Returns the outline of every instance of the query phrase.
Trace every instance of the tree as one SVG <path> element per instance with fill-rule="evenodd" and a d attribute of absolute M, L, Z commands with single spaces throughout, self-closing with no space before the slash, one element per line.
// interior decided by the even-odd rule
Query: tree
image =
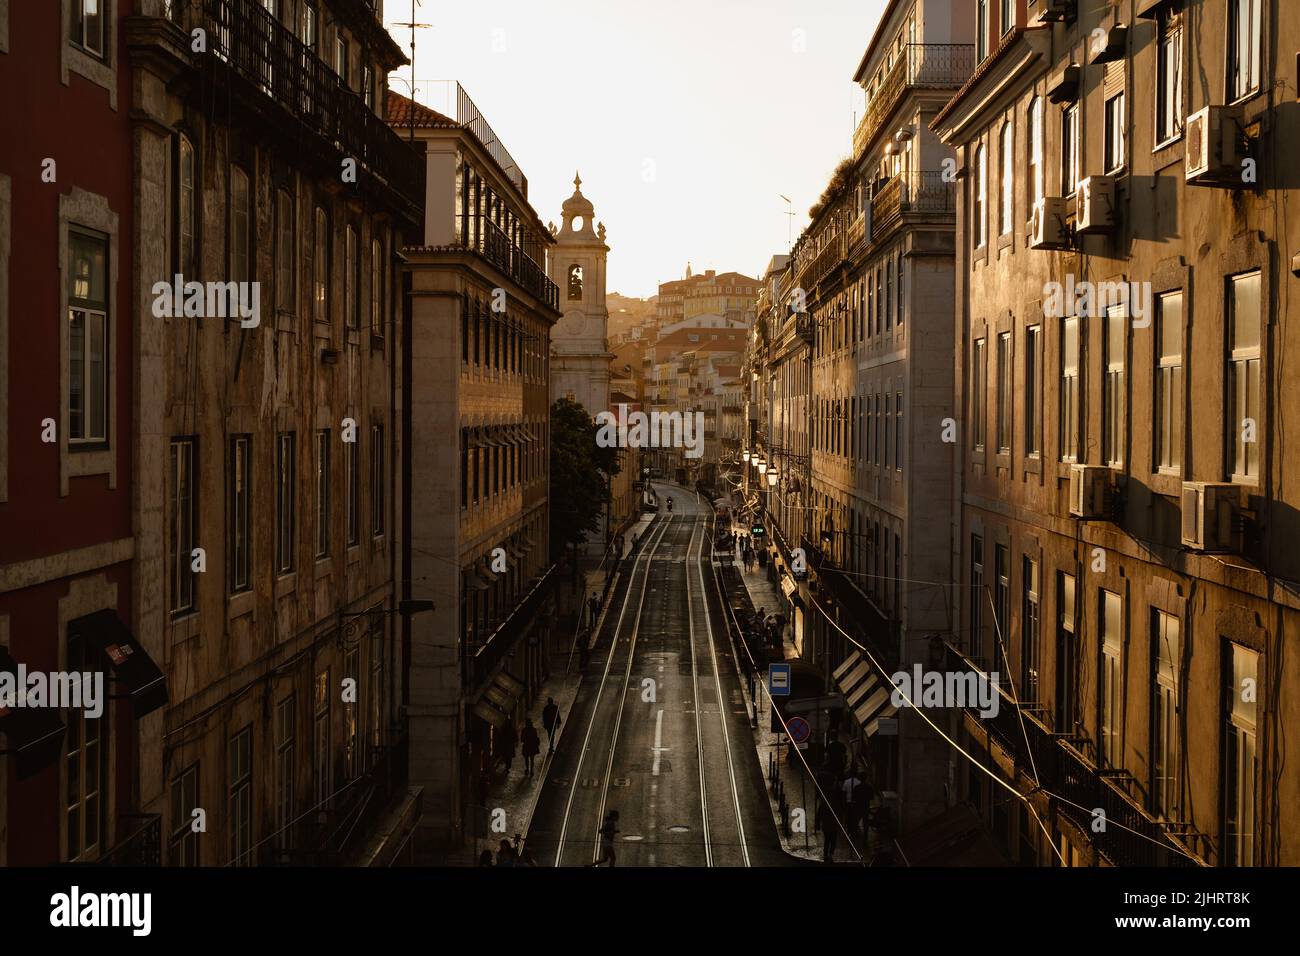
<path fill-rule="evenodd" d="M 565 547 L 573 547 L 575 574 L 577 546 L 592 532 L 598 529 L 601 509 L 609 501 L 609 480 L 620 472 L 617 447 L 600 447 L 597 441 L 598 426 L 582 405 L 566 398 L 560 398 L 551 407 L 550 499 L 551 554 L 558 556 Z"/>

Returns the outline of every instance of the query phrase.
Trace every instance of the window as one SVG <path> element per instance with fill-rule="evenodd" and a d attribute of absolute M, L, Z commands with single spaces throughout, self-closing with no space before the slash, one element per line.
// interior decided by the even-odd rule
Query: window
<path fill-rule="evenodd" d="M 305 0 L 303 7 L 302 42 L 310 50 L 315 52 L 317 47 L 319 31 L 319 14 L 315 3 L 311 0 Z"/>
<path fill-rule="evenodd" d="M 1183 291 L 1177 291 L 1160 296 L 1157 301 L 1158 345 L 1155 395 L 1156 463 L 1159 470 L 1178 473 L 1181 465 L 1181 452 L 1183 444 Z"/>
<path fill-rule="evenodd" d="M 1005 121 L 1001 128 L 999 148 L 1002 165 L 1000 181 L 1000 235 L 1008 235 L 1012 230 L 1015 169 L 1015 158 L 1013 148 L 1013 128 L 1010 121 Z"/>
<path fill-rule="evenodd" d="M 896 267 L 897 279 L 896 283 L 897 295 L 897 325 L 900 329 L 904 323 L 904 303 L 905 299 L 904 292 L 904 256 L 900 250 L 896 258 Z"/>
<path fill-rule="evenodd" d="M 383 246 L 379 238 L 373 238 L 371 246 L 370 298 L 371 302 L 370 326 L 372 335 L 379 336 L 384 335 L 384 313 L 383 309 L 384 291 L 384 267 Z"/>
<path fill-rule="evenodd" d="M 1014 18 L 1014 0 L 1001 0 L 1000 5 L 1000 32 L 1004 35 L 1012 29 L 1015 25 Z"/>
<path fill-rule="evenodd" d="M 1058 572 L 1057 602 L 1058 614 L 1057 642 L 1056 731 L 1062 733 L 1074 733 L 1081 717 L 1078 706 L 1078 648 L 1076 636 L 1076 583 L 1074 575 Z"/>
<path fill-rule="evenodd" d="M 355 229 L 349 224 L 345 230 L 345 256 L 343 284 L 343 290 L 346 326 L 351 329 L 359 327 L 358 303 L 359 295 L 357 276 L 357 238 Z"/>
<path fill-rule="evenodd" d="M 1155 677 L 1152 687 L 1151 720 L 1152 783 L 1151 810 L 1157 817 L 1167 820 L 1179 820 L 1181 785 L 1180 779 L 1181 735 L 1179 724 L 1179 681 L 1181 654 L 1180 621 L 1176 616 L 1153 609 L 1152 622 L 1152 665 Z"/>
<path fill-rule="evenodd" d="M 1066 461 L 1077 461 L 1080 437 L 1079 431 L 1080 385 L 1080 354 L 1079 317 L 1067 317 L 1062 320 L 1061 378 L 1060 397 L 1060 426 L 1061 460 Z"/>
<path fill-rule="evenodd" d="M 371 66 L 367 65 L 363 67 L 362 78 L 362 88 L 363 100 L 367 108 L 372 111 L 375 109 L 375 93 L 373 79 L 373 72 Z"/>
<path fill-rule="evenodd" d="M 232 866 L 250 865 L 253 861 L 251 855 L 252 845 L 252 730 L 251 725 L 231 736 L 229 744 L 229 811 L 230 859 Z"/>
<path fill-rule="evenodd" d="M 1229 431 L 1230 471 L 1234 479 L 1254 480 L 1259 478 L 1259 445 L 1257 432 L 1259 427 L 1261 359 L 1261 274 L 1257 272 L 1231 278 L 1229 284 L 1229 412 L 1227 426 Z"/>
<path fill-rule="evenodd" d="M 884 464 L 886 468 L 892 467 L 893 451 L 894 445 L 891 435 L 893 424 L 892 393 L 886 393 L 884 399 Z"/>
<path fill-rule="evenodd" d="M 986 339 L 980 338 L 974 342 L 971 379 L 972 385 L 971 399 L 973 421 L 972 426 L 973 442 L 976 450 L 982 450 L 985 445 L 985 433 L 987 389 L 986 384 Z"/>
<path fill-rule="evenodd" d="M 194 148 L 189 138 L 181 134 L 177 142 L 175 253 L 177 270 L 186 280 L 197 279 L 197 247 L 196 236 L 198 213 L 198 199 L 196 189 L 196 173 Z"/>
<path fill-rule="evenodd" d="M 71 8 L 70 40 L 73 45 L 103 60 L 107 47 L 107 26 L 104 6 L 107 0 L 70 0 Z"/>
<path fill-rule="evenodd" d="M 1123 638 L 1123 608 L 1121 595 L 1103 589 L 1100 593 L 1101 653 L 1100 708 L 1101 756 L 1107 767 L 1116 768 L 1122 765 L 1120 730 L 1123 688 L 1121 661 Z"/>
<path fill-rule="evenodd" d="M 251 465 L 251 438 L 247 436 L 237 436 L 230 439 L 229 515 L 229 571 L 231 592 L 240 592 L 250 588 L 249 563 L 251 547 L 251 525 L 250 521 L 251 499 L 250 475 Z"/>
<path fill-rule="evenodd" d="M 1227 85 L 1229 99 L 1236 101 L 1256 92 L 1260 89 L 1261 39 L 1261 17 L 1264 0 L 1228 0 L 1228 43 L 1227 58 L 1228 78 Z"/>
<path fill-rule="evenodd" d="M 995 575 L 994 618 L 996 630 L 994 651 L 995 669 L 1000 673 L 1005 672 L 1007 663 L 1005 655 L 1008 636 L 1010 605 L 1010 553 L 1007 545 L 997 544 L 995 548 Z"/>
<path fill-rule="evenodd" d="M 1224 863 L 1231 866 L 1255 866 L 1255 815 L 1257 767 L 1257 702 L 1259 653 L 1234 643 L 1227 643 L 1223 672 L 1229 679 L 1225 685 L 1224 765 L 1223 769 Z"/>
<path fill-rule="evenodd" d="M 1062 134 L 1061 138 L 1062 150 L 1061 156 L 1062 164 L 1062 195 L 1071 196 L 1075 193 L 1079 175 L 1080 144 L 1079 139 L 1079 116 L 1077 104 L 1070 104 L 1062 109 Z"/>
<path fill-rule="evenodd" d="M 1104 136 L 1104 146 L 1105 168 L 1108 174 L 1116 172 L 1124 166 L 1126 160 L 1124 94 L 1121 92 L 1106 100 L 1104 118 L 1105 127 Z"/>
<path fill-rule="evenodd" d="M 982 145 L 977 148 L 976 159 L 976 172 L 974 212 L 975 220 L 973 224 L 976 249 L 985 246 L 987 238 L 986 203 L 987 197 L 987 158 L 985 149 Z"/>
<path fill-rule="evenodd" d="M 292 432 L 279 434 L 277 441 L 276 472 L 276 574 L 285 574 L 293 571 L 295 566 L 295 521 L 296 435 Z"/>
<path fill-rule="evenodd" d="M 331 433 L 328 428 L 317 431 L 316 450 L 316 508 L 317 530 L 316 553 L 318 558 L 327 556 L 330 552 L 330 449 Z"/>
<path fill-rule="evenodd" d="M 315 676 L 313 700 L 313 720 L 314 782 L 313 805 L 319 808 L 326 808 L 333 789 L 333 777 L 330 716 L 330 669 L 326 668 Z"/>
<path fill-rule="evenodd" d="M 323 209 L 317 207 L 315 211 L 313 266 L 314 295 L 313 297 L 314 319 L 319 322 L 328 322 L 330 318 L 328 305 L 329 226 L 327 216 Z"/>
<path fill-rule="evenodd" d="M 350 700 L 345 698 L 343 702 L 344 748 L 345 780 L 352 781 L 361 773 L 359 721 L 359 710 L 356 695 L 359 689 L 359 650 L 356 645 L 346 649 L 344 653 L 344 679 L 352 681 L 350 685 L 354 690 Z"/>
<path fill-rule="evenodd" d="M 1011 375 L 1012 371 L 1011 334 L 1007 332 L 999 334 L 997 342 L 997 401 L 998 405 L 997 416 L 997 441 L 999 454 L 1010 454 L 1013 423 L 1012 388 Z"/>
<path fill-rule="evenodd" d="M 895 395 L 895 469 L 901 471 L 903 467 L 903 394 L 899 390 Z"/>
<path fill-rule="evenodd" d="M 989 0 L 976 0 L 977 4 L 976 17 L 976 63 L 980 62 L 988 56 L 990 43 L 989 36 L 990 29 L 989 16 Z"/>
<path fill-rule="evenodd" d="M 69 708 L 61 713 L 66 726 L 64 776 L 65 782 L 64 821 L 66 836 L 66 861 L 97 861 L 106 848 L 105 843 L 111 836 L 107 831 L 107 795 L 109 791 L 109 761 L 111 754 L 109 735 L 111 720 L 107 707 L 100 718 L 88 718 L 85 709 Z M 71 673 L 88 673 L 101 669 L 97 650 L 86 638 L 82 629 L 69 627 L 67 642 L 67 670 Z"/>
<path fill-rule="evenodd" d="M 194 610 L 197 575 L 192 569 L 192 557 L 198 525 L 197 514 L 197 501 L 193 485 L 196 468 L 196 440 L 192 438 L 178 438 L 171 441 L 169 468 L 170 485 L 169 532 L 171 545 L 170 552 L 170 608 L 173 616 Z"/>
<path fill-rule="evenodd" d="M 108 340 L 108 238 L 70 230 L 69 249 L 71 264 L 68 297 L 69 320 L 68 351 L 68 439 L 70 444 L 107 441 L 109 394 L 110 344 Z"/>
<path fill-rule="evenodd" d="M 1040 437 L 1041 367 L 1041 349 L 1042 333 L 1041 326 L 1031 326 L 1026 329 L 1025 356 L 1025 391 L 1022 405 L 1025 417 L 1024 437 L 1026 454 L 1031 457 L 1037 457 L 1041 453 Z"/>
<path fill-rule="evenodd" d="M 250 266 L 250 234 L 252 220 L 251 216 L 249 178 L 247 173 L 239 166 L 231 166 L 230 246 L 229 252 L 231 280 L 239 282 L 251 281 Z"/>
<path fill-rule="evenodd" d="M 289 191 L 282 189 L 277 191 L 276 212 L 277 233 L 276 246 L 276 282 L 277 308 L 281 311 L 291 311 L 294 306 L 293 268 L 296 256 L 293 247 L 293 227 L 292 202 Z"/>
<path fill-rule="evenodd" d="M 383 425 L 373 425 L 371 431 L 371 474 L 372 534 L 377 538 L 385 533 L 385 465 L 384 430 Z"/>
<path fill-rule="evenodd" d="M 350 87 L 349 67 L 350 65 L 349 44 L 341 32 L 336 35 L 336 60 L 335 67 L 337 73 L 345 87 Z"/>
<path fill-rule="evenodd" d="M 194 763 L 173 778 L 170 789 L 171 821 L 168 843 L 168 866 L 198 866 L 200 862 L 199 845 L 199 834 L 193 830 L 193 811 L 198 808 L 198 764 Z"/>
<path fill-rule="evenodd" d="M 1166 9 L 1160 13 L 1157 30 L 1157 64 L 1155 118 L 1155 138 L 1157 145 L 1165 143 L 1178 137 L 1182 132 L 1184 116 L 1182 65 L 1182 37 L 1181 18 L 1179 14 Z"/>
<path fill-rule="evenodd" d="M 346 542 L 349 547 L 359 543 L 360 490 L 359 485 L 359 467 L 357 443 L 356 440 L 345 442 L 346 490 Z"/>
<path fill-rule="evenodd" d="M 383 626 L 381 617 L 379 626 L 371 633 L 370 650 L 369 724 L 370 730 L 369 739 L 372 750 L 372 759 L 377 759 L 378 753 L 384 742 L 384 728 L 383 689 L 384 685 Z"/>
<path fill-rule="evenodd" d="M 971 555 L 970 588 L 968 597 L 970 608 L 970 623 L 969 650 L 970 656 L 978 661 L 983 656 L 983 609 L 986 599 L 983 588 L 983 576 L 984 548 L 982 535 L 971 535 Z"/>
<path fill-rule="evenodd" d="M 293 846 L 292 824 L 295 808 L 296 740 L 296 696 L 291 694 L 276 705 L 275 730 L 275 782 L 274 805 L 275 847 L 283 853 Z"/>
<path fill-rule="evenodd" d="M 1033 704 L 1039 701 L 1039 673 L 1041 657 L 1041 612 L 1039 570 L 1038 562 L 1025 556 L 1022 566 L 1023 603 L 1021 629 L 1022 646 L 1021 651 L 1022 673 L 1020 696 L 1022 703 Z"/>
<path fill-rule="evenodd" d="M 1044 166 L 1044 107 L 1042 98 L 1036 96 L 1031 102 L 1028 113 L 1029 136 L 1030 200 L 1031 211 L 1045 198 Z"/>
<path fill-rule="evenodd" d="M 1103 397 L 1103 453 L 1105 462 L 1112 467 L 1122 467 L 1124 456 L 1125 424 L 1127 411 L 1125 405 L 1125 377 L 1128 319 L 1126 307 L 1122 305 L 1114 305 L 1107 308 L 1106 367 Z"/>

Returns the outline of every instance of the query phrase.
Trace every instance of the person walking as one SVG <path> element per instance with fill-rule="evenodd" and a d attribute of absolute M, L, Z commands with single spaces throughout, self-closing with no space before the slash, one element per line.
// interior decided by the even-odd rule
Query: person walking
<path fill-rule="evenodd" d="M 509 717 L 497 736 L 498 746 L 497 757 L 504 761 L 504 767 L 506 774 L 510 771 L 518 742 L 517 733 L 513 721 Z"/>
<path fill-rule="evenodd" d="M 549 741 L 548 752 L 554 752 L 555 737 L 561 723 L 561 719 L 558 706 L 552 698 L 548 697 L 547 703 L 542 712 L 542 718 L 543 728 L 547 731 Z"/>
<path fill-rule="evenodd" d="M 502 839 L 499 844 L 499 848 L 496 857 L 496 867 L 511 867 L 516 865 L 516 856 L 515 851 L 508 839 Z"/>
<path fill-rule="evenodd" d="M 534 761 L 536 756 L 540 751 L 540 738 L 531 718 L 527 718 L 521 734 L 522 751 L 526 777 L 532 777 L 534 770 Z"/>
<path fill-rule="evenodd" d="M 607 861 L 610 868 L 616 865 L 615 838 L 618 832 L 617 825 L 619 814 L 617 810 L 612 810 L 607 814 L 599 831 L 601 855 L 597 860 L 587 865 L 591 867 L 598 867 Z"/>
<path fill-rule="evenodd" d="M 600 600 L 596 592 L 593 592 L 588 602 L 588 607 L 590 619 L 590 626 L 594 632 L 596 624 L 600 609 Z"/>
<path fill-rule="evenodd" d="M 858 826 L 861 818 L 861 812 L 862 806 L 859 791 L 865 786 L 859 772 L 855 765 L 850 770 L 846 776 L 841 788 L 843 796 L 843 804 L 845 808 L 845 826 L 850 841 L 857 839 Z"/>

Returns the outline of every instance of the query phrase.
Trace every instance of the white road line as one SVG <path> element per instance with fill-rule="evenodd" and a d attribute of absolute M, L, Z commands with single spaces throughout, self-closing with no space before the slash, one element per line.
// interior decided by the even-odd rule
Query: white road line
<path fill-rule="evenodd" d="M 727 707 L 723 697 L 712 626 L 703 571 L 703 554 L 697 566 L 705 612 L 706 627 L 715 680 L 715 688 L 719 703 L 719 717 L 723 732 L 729 778 L 739 837 L 740 845 L 745 866 L 751 866 L 748 852 L 732 754 L 727 719 Z M 705 530 L 706 537 L 711 532 Z"/>
<path fill-rule="evenodd" d="M 653 754 L 652 769 L 652 776 L 658 776 L 660 772 L 660 755 L 669 749 L 662 746 L 662 732 L 664 712 L 662 708 L 657 711 L 656 718 L 655 740 L 652 749 Z"/>
<path fill-rule="evenodd" d="M 693 522 L 691 538 L 686 550 L 687 568 L 687 579 L 686 600 L 688 611 L 688 636 L 691 654 L 694 714 L 696 730 L 700 796 L 703 826 L 702 831 L 707 866 L 713 866 L 705 774 L 704 749 L 703 743 L 695 646 L 694 621 L 689 582 L 689 565 L 691 552 L 695 536 L 695 522 Z"/>
<path fill-rule="evenodd" d="M 564 842 L 566 837 L 568 821 L 576 791 L 581 779 L 582 766 L 590 739 L 596 714 L 611 667 L 618 636 L 633 588 L 632 584 L 635 580 L 636 565 L 646 560 L 646 578 L 642 588 L 641 600 L 643 604 L 649 575 L 649 558 L 657 550 L 666 532 L 668 523 L 666 520 L 661 527 L 652 549 L 642 551 L 634 563 L 633 571 L 611 642 L 610 651 L 598 690 L 590 712 L 587 729 L 579 753 L 579 758 L 566 804 L 559 838 L 556 849 L 555 867 L 561 866 Z"/>

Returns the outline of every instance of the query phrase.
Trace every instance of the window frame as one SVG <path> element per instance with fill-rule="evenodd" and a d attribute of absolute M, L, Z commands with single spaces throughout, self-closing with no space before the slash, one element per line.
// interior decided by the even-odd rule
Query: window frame
<path fill-rule="evenodd" d="M 1266 331 L 1263 271 L 1258 268 L 1227 276 L 1225 344 L 1226 348 L 1225 403 L 1227 469 L 1231 482 L 1252 485 L 1259 484 L 1264 460 L 1262 445 L 1263 381 L 1263 344 Z M 1256 345 L 1241 348 L 1236 347 L 1240 303 L 1237 291 L 1241 284 L 1251 280 L 1257 284 Z M 1255 442 L 1245 442 L 1241 439 L 1242 423 L 1250 417 L 1255 423 Z M 1253 468 L 1248 445 L 1254 448 Z M 1254 385 L 1252 389 L 1252 365 Z"/>
<path fill-rule="evenodd" d="M 277 433 L 275 462 L 276 474 L 275 520 L 276 545 L 275 558 L 275 571 L 277 576 L 292 574 L 296 569 L 297 496 L 297 460 L 296 431 L 289 430 Z"/>
<path fill-rule="evenodd" d="M 198 439 L 196 435 L 174 436 L 170 441 L 168 494 L 169 506 L 168 536 L 169 542 L 169 572 L 168 605 L 172 620 L 193 613 L 197 610 L 198 592 L 198 576 L 192 569 L 192 553 L 200 527 L 197 477 L 198 469 Z M 184 464 L 186 493 L 181 495 L 178 468 L 182 465 L 181 450 L 186 451 Z M 183 517 L 189 523 L 183 542 L 180 527 Z"/>
<path fill-rule="evenodd" d="M 252 590 L 252 518 L 253 500 L 251 484 L 252 466 L 252 436 L 247 434 L 230 435 L 228 442 L 227 494 L 228 504 L 227 516 L 228 592 L 233 595 Z"/>
<path fill-rule="evenodd" d="M 68 381 L 66 442 L 70 451 L 108 449 L 111 436 L 115 361 L 113 354 L 111 300 L 114 288 L 111 237 L 98 231 L 70 224 L 67 228 L 67 245 L 69 286 L 66 291 L 67 309 L 67 352 L 63 363 Z M 90 297 L 95 288 L 95 253 L 89 259 L 85 296 L 76 295 L 79 280 L 74 252 L 78 242 L 93 244 L 102 257 L 102 276 L 98 285 L 103 291 L 103 299 Z M 94 388 L 92 316 L 99 325 L 101 384 Z M 77 314 L 81 315 L 80 375 L 74 374 L 74 332 Z M 97 400 L 99 408 L 98 415 L 102 420 L 102 431 L 94 431 L 90 425 L 97 418 L 94 404 Z M 74 410 L 74 385 L 79 386 L 80 410 Z M 79 415 L 79 429 L 74 422 L 74 415 Z"/>

